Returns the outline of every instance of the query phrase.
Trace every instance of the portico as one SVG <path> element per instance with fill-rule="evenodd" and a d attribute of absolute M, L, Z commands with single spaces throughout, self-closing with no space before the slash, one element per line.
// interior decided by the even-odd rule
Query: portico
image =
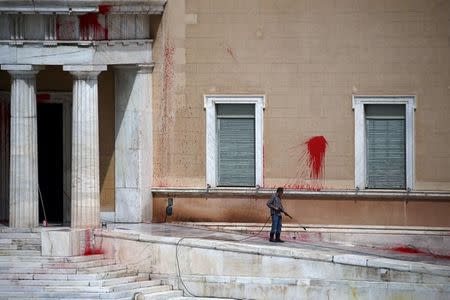
<path fill-rule="evenodd" d="M 28 1 L 14 1 L 14 4 L 0 6 L 0 23 L 9 25 L 0 27 L 0 68 L 9 73 L 11 85 L 10 91 L 3 91 L 1 95 L 2 117 L 8 117 L 6 111 L 10 109 L 10 120 L 1 123 L 2 154 L 1 161 L 2 172 L 9 177 L 0 181 L 0 206 L 9 212 L 2 211 L 0 219 L 9 219 L 9 227 L 26 228 L 39 226 L 39 204 L 37 120 L 36 107 L 36 75 L 47 66 L 61 66 L 63 71 L 71 73 L 73 84 L 70 101 L 72 109 L 69 125 L 64 130 L 64 138 L 70 145 L 67 152 L 70 172 L 65 172 L 64 181 L 71 182 L 65 193 L 65 219 L 70 222 L 72 228 L 89 228 L 98 227 L 100 222 L 99 138 L 98 75 L 108 69 L 114 71 L 115 109 L 115 188 L 115 220 L 122 222 L 139 222 L 151 220 L 152 146 L 152 57 L 152 40 L 150 36 L 149 15 L 162 13 L 166 1 L 117 1 L 117 5 L 108 6 L 92 5 L 93 1 L 66 1 L 56 6 L 47 6 L 44 1 L 36 1 L 34 6 Z M 86 24 L 82 22 L 87 14 L 93 22 Z M 60 24 L 73 24 L 63 29 Z"/>

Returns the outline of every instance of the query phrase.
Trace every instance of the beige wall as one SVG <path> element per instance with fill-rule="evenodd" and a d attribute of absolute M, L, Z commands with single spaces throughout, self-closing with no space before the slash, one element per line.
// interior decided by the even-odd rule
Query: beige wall
<path fill-rule="evenodd" d="M 417 109 L 415 116 L 415 185 L 418 190 L 450 190 L 450 102 L 450 70 L 449 27 L 450 3 L 446 1 L 381 1 L 377 0 L 355 1 L 267 1 L 235 0 L 227 1 L 175 0 L 168 3 L 155 46 L 155 130 L 155 186 L 205 186 L 205 112 L 203 108 L 203 95 L 211 93 L 226 94 L 254 93 L 267 95 L 267 105 L 264 115 L 264 170 L 265 186 L 275 186 L 292 182 L 300 168 L 298 160 L 304 148 L 304 141 L 315 135 L 325 135 L 329 146 L 326 156 L 324 184 L 327 188 L 354 188 L 354 117 L 351 100 L 353 95 L 416 95 Z"/>
<path fill-rule="evenodd" d="M 363 199 L 359 200 L 349 199 L 325 199 L 283 199 L 284 207 L 294 219 L 283 218 L 283 223 L 318 224 L 363 225 L 398 226 L 450 226 L 450 221 L 448 217 L 450 210 L 450 201 L 431 201 L 427 199 L 411 201 L 384 199 Z M 269 216 L 269 211 L 266 205 L 267 198 L 244 197 L 238 198 L 223 198 L 205 197 L 192 198 L 174 197 L 173 215 L 165 218 L 165 210 L 167 203 L 167 197 L 156 197 L 154 201 L 154 217 L 153 222 L 195 221 L 210 222 L 266 222 Z"/>
<path fill-rule="evenodd" d="M 313 136 L 322 135 L 328 140 L 323 186 L 328 189 L 354 189 L 354 113 L 352 109 L 352 95 L 415 95 L 416 100 L 414 148 L 415 154 L 415 189 L 420 190 L 450 191 L 450 37 L 450 2 L 434 0 L 401 1 L 359 0 L 342 1 L 326 0 L 172 0 L 167 4 L 155 43 L 154 106 L 155 186 L 186 187 L 205 187 L 205 113 L 202 100 L 205 94 L 265 94 L 267 103 L 264 115 L 264 186 L 269 187 L 300 182 L 308 177 L 298 178 L 298 173 L 309 174 L 298 162 L 305 149 L 304 141 Z M 305 223 L 367 224 L 449 226 L 450 203 L 426 199 L 422 201 L 350 200 L 324 200 L 288 199 L 286 206 Z M 265 221 L 267 210 L 264 204 L 267 199 L 176 198 L 175 216 L 170 220 L 211 221 Z M 166 198 L 154 198 L 154 221 L 163 221 Z"/>

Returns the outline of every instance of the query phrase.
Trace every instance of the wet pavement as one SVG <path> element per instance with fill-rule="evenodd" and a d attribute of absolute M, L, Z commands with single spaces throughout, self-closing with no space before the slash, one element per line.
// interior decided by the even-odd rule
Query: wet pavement
<path fill-rule="evenodd" d="M 399 248 L 394 250 L 390 249 L 381 249 L 367 246 L 342 244 L 317 241 L 302 241 L 290 239 L 284 243 L 273 243 L 268 241 L 267 236 L 267 232 L 257 232 L 254 234 L 246 234 L 227 232 L 171 223 L 160 223 L 156 224 L 142 223 L 137 224 L 108 224 L 108 229 L 118 232 L 122 232 L 142 234 L 155 236 L 172 237 L 187 239 L 191 238 L 234 242 L 244 244 L 261 245 L 283 247 L 301 249 L 320 252 L 326 254 L 335 255 L 350 254 L 391 259 L 405 261 L 421 262 L 429 264 L 444 266 L 450 266 L 450 257 L 446 256 L 439 256 L 428 253 L 416 253 L 420 251 L 413 248 Z"/>

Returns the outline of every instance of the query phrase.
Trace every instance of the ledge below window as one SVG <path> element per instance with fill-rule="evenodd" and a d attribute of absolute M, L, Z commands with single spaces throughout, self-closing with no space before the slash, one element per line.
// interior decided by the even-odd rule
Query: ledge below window
<path fill-rule="evenodd" d="M 318 191 L 296 190 L 285 189 L 284 194 L 284 198 L 309 199 L 321 199 L 326 200 L 333 199 L 374 200 L 413 201 L 417 200 L 450 201 L 450 191 L 409 191 L 381 190 L 366 190 L 362 191 L 352 190 L 326 190 Z M 189 188 L 152 188 L 152 193 L 154 197 L 175 197 L 211 197 L 215 198 L 226 197 L 268 197 L 274 193 L 275 189 L 253 188 Z"/>

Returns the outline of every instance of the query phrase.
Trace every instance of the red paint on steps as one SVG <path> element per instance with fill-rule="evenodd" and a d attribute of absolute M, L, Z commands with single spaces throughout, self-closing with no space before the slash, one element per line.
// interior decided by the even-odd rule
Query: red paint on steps
<path fill-rule="evenodd" d="M 444 255 L 435 254 L 429 251 L 425 251 L 421 249 L 419 249 L 413 246 L 408 245 L 406 246 L 402 246 L 391 248 L 385 249 L 388 250 L 400 253 L 409 254 L 415 254 L 431 256 L 438 259 L 450 259 L 450 256 Z"/>

